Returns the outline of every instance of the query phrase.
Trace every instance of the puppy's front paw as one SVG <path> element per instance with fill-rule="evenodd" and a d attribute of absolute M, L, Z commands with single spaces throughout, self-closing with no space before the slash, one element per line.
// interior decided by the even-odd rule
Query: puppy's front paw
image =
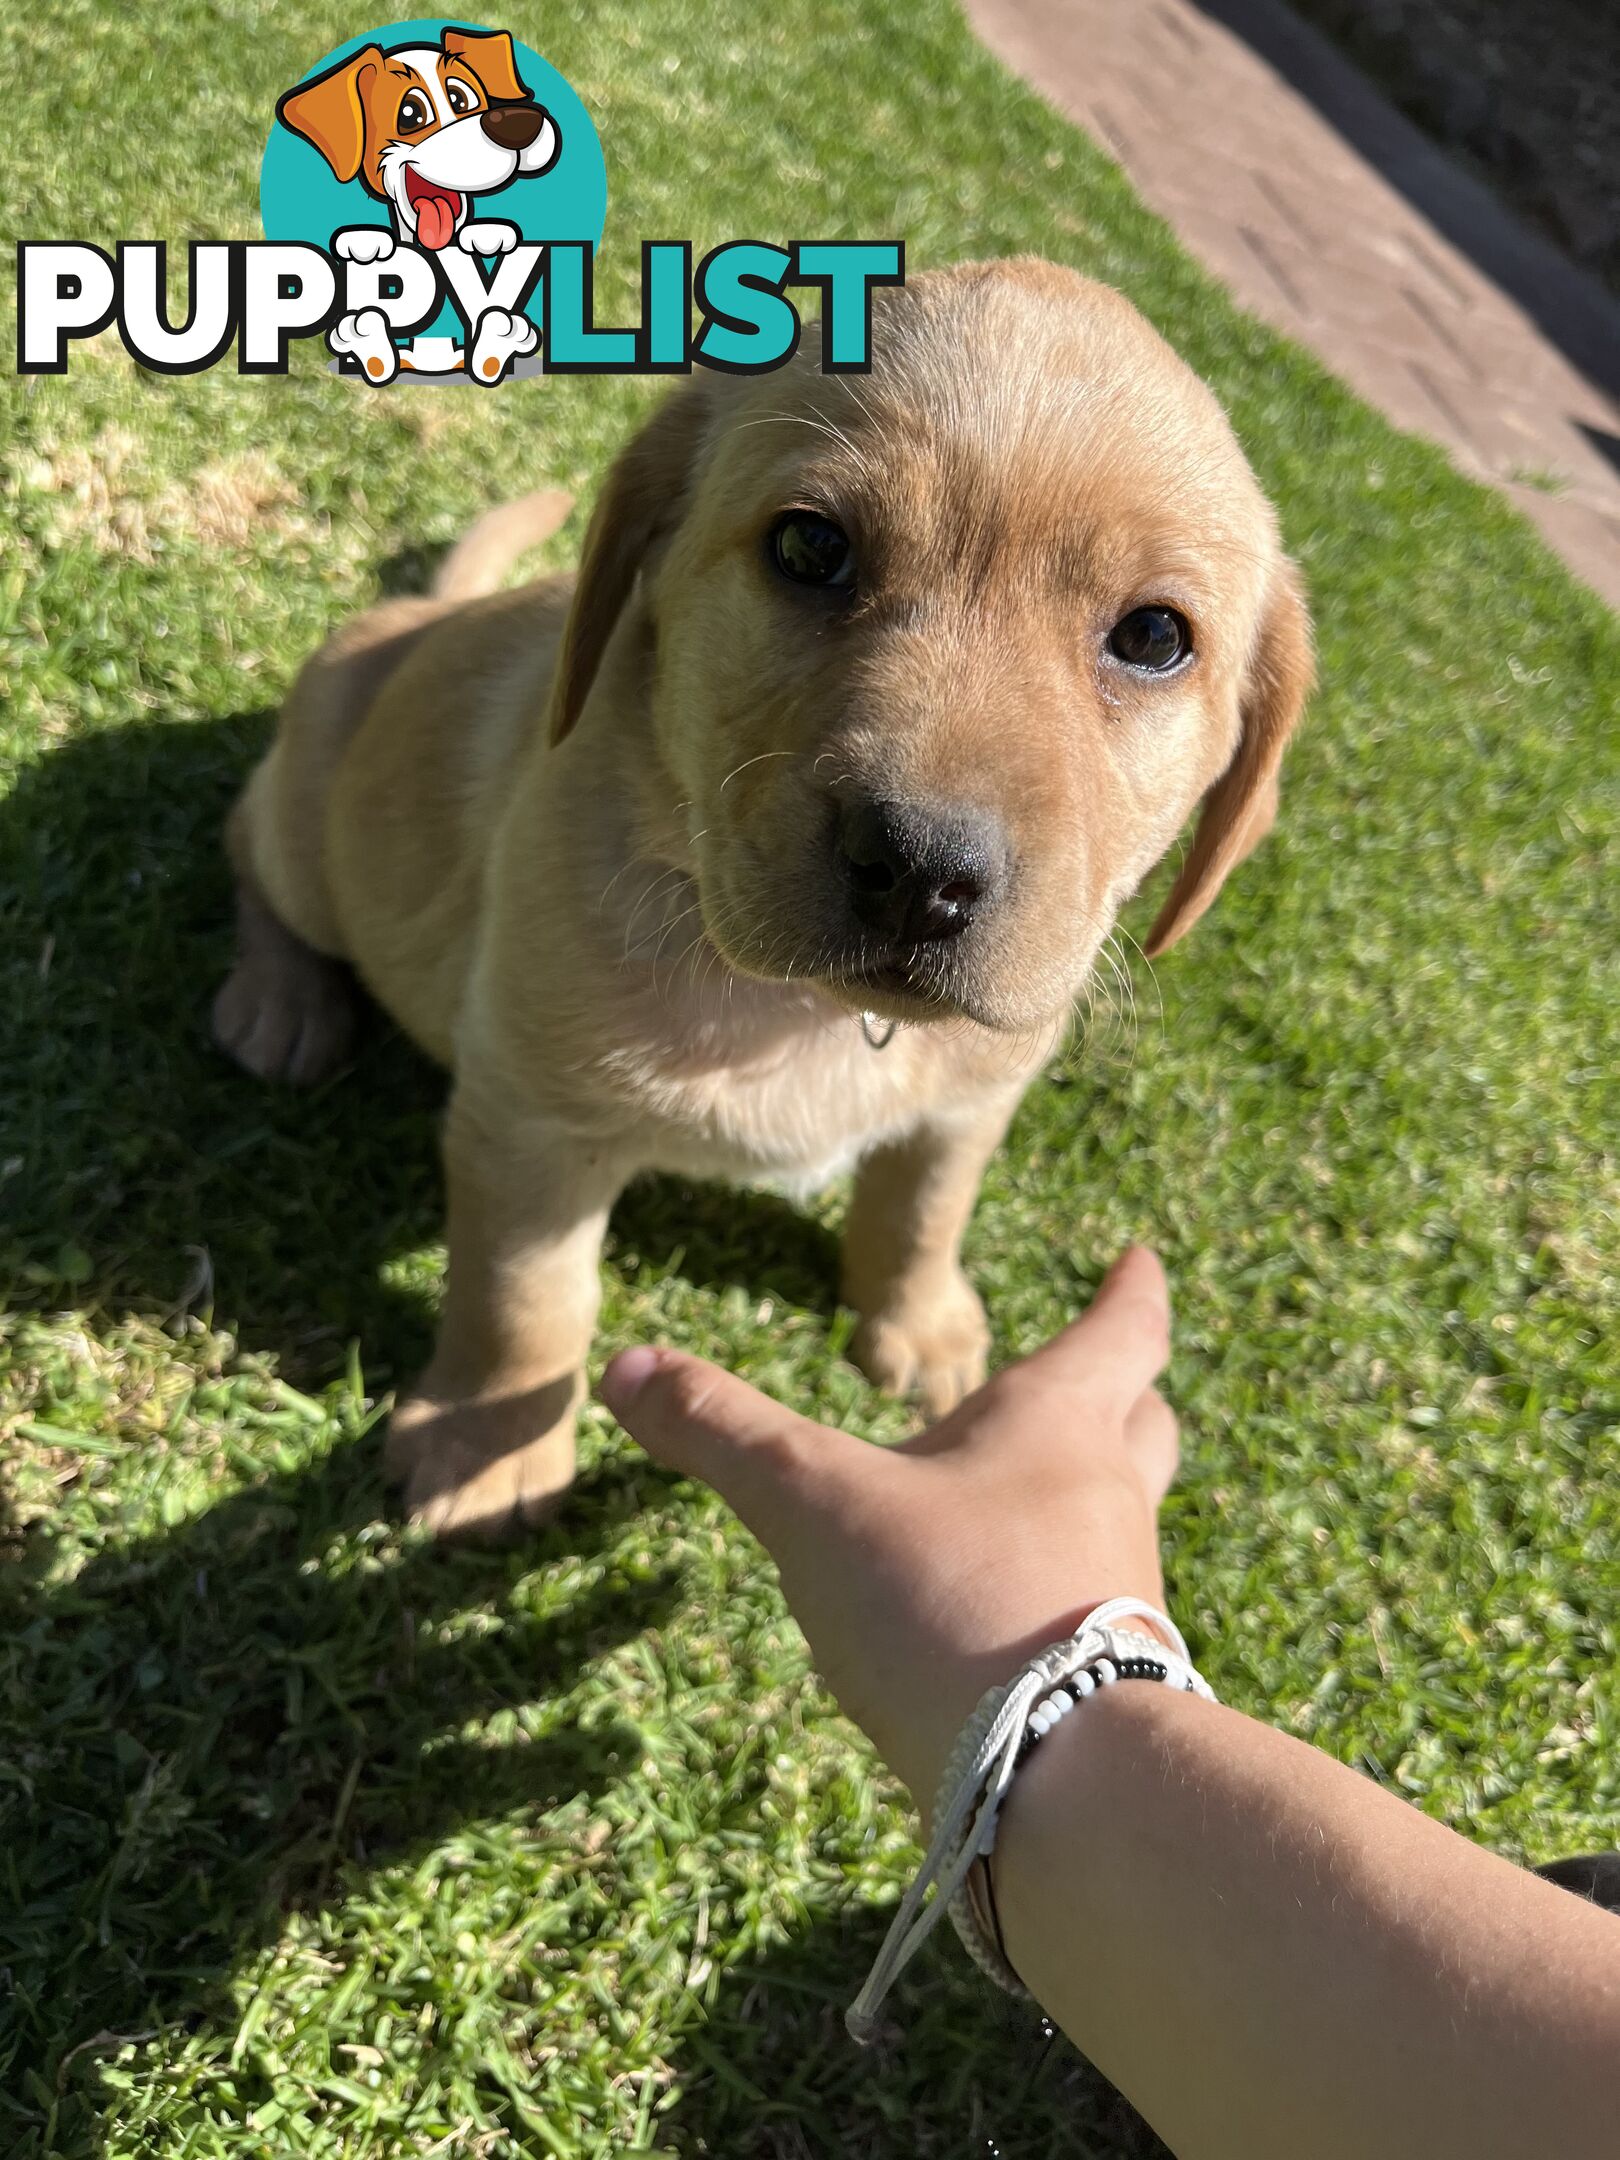
<path fill-rule="evenodd" d="M 409 1515 L 438 1537 L 492 1542 L 510 1539 L 550 1517 L 573 1480 L 575 1413 L 584 1393 L 583 1376 L 573 1375 L 538 1389 L 491 1399 L 444 1400 L 431 1393 L 431 1383 L 395 1407 L 384 1454 L 389 1479 L 403 1486 Z"/>
<path fill-rule="evenodd" d="M 380 309 L 368 308 L 341 317 L 328 334 L 328 344 L 335 353 L 353 358 L 368 380 L 379 387 L 391 382 L 398 372 L 399 356 L 391 337 L 387 320 Z"/>
<path fill-rule="evenodd" d="M 959 1271 L 941 1288 L 905 1290 L 887 1305 L 863 1317 L 851 1344 L 851 1359 L 877 1387 L 898 1395 L 915 1395 L 929 1420 L 941 1418 L 985 1380 L 990 1333 L 981 1300 Z"/>
<path fill-rule="evenodd" d="M 513 360 L 533 352 L 538 342 L 538 329 L 527 316 L 492 307 L 479 318 L 468 364 L 470 373 L 480 382 L 490 387 L 501 380 Z"/>
<path fill-rule="evenodd" d="M 370 263 L 387 260 L 395 251 L 396 242 L 393 232 L 381 227 L 360 227 L 340 231 L 333 236 L 333 250 L 340 258 L 358 263 Z"/>
<path fill-rule="evenodd" d="M 470 223 L 463 227 L 457 238 L 457 244 L 465 252 L 482 257 L 506 255 L 518 244 L 520 234 L 515 226 L 507 222 L 490 220 Z"/>

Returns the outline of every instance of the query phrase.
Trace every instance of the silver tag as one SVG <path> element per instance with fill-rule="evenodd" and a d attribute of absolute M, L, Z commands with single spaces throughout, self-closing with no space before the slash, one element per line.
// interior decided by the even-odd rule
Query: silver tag
<path fill-rule="evenodd" d="M 871 1049 L 881 1051 L 892 1041 L 898 1024 L 894 1019 L 884 1020 L 870 1012 L 863 1012 L 859 1018 L 864 1038 Z"/>

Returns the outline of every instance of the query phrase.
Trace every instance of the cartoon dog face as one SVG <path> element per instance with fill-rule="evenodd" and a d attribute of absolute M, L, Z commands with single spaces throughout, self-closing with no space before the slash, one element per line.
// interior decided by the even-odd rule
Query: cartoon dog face
<path fill-rule="evenodd" d="M 359 177 L 369 194 L 390 204 L 401 238 L 431 252 L 445 247 L 467 220 L 473 196 L 502 188 L 518 175 L 535 176 L 548 170 L 561 151 L 557 126 L 520 81 L 511 35 L 445 29 L 439 46 L 366 47 L 322 75 L 298 86 L 278 100 L 277 117 L 316 147 L 342 183 Z"/>

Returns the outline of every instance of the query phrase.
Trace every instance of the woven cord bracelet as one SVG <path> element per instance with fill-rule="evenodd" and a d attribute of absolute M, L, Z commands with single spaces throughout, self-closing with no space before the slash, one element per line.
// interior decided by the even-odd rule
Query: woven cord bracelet
<path fill-rule="evenodd" d="M 989 1689 L 965 1724 L 943 1774 L 935 1801 L 935 1832 L 921 1869 L 901 1901 L 865 1983 L 845 2018 L 854 2039 L 867 2044 L 878 2030 L 877 2014 L 892 1985 L 947 1910 L 974 1963 L 1008 1992 L 1028 1996 L 997 1940 L 986 1926 L 967 1888 L 972 1868 L 993 1850 L 999 1808 L 1023 1759 L 1045 1734 L 1098 1689 L 1128 1678 L 1156 1681 L 1213 1701 L 1213 1692 L 1193 1666 L 1184 1639 L 1168 1618 L 1143 1600 L 1116 1597 L 1093 1610 L 1072 1636 L 1045 1648 L 1008 1682 Z M 1164 1632 L 1168 1644 L 1126 1622 L 1146 1619 Z"/>

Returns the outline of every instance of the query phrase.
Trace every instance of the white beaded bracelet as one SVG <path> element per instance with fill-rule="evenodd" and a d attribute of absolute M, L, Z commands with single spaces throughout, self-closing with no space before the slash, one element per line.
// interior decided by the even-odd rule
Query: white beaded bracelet
<path fill-rule="evenodd" d="M 922 1867 L 902 1900 L 863 1987 L 845 2017 L 851 2036 L 864 2044 L 876 2036 L 878 2011 L 891 1986 L 947 1910 L 959 1936 L 979 1968 L 1011 1994 L 1028 1995 L 967 1891 L 971 1869 L 993 1850 L 1001 1802 L 1028 1750 L 1091 1694 L 1124 1678 L 1147 1678 L 1215 1701 L 1212 1690 L 1192 1665 L 1185 1641 L 1167 1617 L 1142 1600 L 1122 1597 L 1107 1601 L 1088 1615 L 1073 1635 L 1044 1649 L 1010 1681 L 988 1690 L 962 1730 L 943 1774 L 935 1801 L 935 1833 Z M 1163 1631 L 1169 1645 L 1142 1629 L 1121 1624 L 1134 1619 L 1148 1621 Z M 936 1896 L 923 1905 L 931 1885 Z"/>

